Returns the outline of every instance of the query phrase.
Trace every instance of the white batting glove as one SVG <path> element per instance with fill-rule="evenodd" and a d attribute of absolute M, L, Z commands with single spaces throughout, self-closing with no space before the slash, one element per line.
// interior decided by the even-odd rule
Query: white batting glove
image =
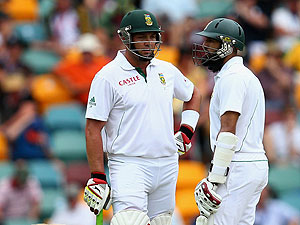
<path fill-rule="evenodd" d="M 181 155 L 182 155 L 188 152 L 190 149 L 192 145 L 191 143 L 191 139 L 194 133 L 191 129 L 184 125 L 181 125 L 180 130 L 175 133 L 174 137 L 176 145 L 178 149 L 178 154 Z"/>
<path fill-rule="evenodd" d="M 212 214 L 216 213 L 221 204 L 222 198 L 220 195 L 215 192 L 216 187 L 217 186 L 207 180 L 207 178 L 205 178 L 199 182 L 195 189 L 195 190 L 194 194 L 196 203 L 200 212 L 200 216 L 203 216 L 207 218 Z"/>
<path fill-rule="evenodd" d="M 107 184 L 106 179 L 92 178 L 90 178 L 87 183 L 84 193 L 84 200 L 90 208 L 91 211 L 96 215 L 98 215 L 102 209 L 108 210 L 110 206 L 112 201 L 111 194 L 111 189 L 109 185 Z M 105 174 L 103 174 L 104 176 L 105 178 Z"/>

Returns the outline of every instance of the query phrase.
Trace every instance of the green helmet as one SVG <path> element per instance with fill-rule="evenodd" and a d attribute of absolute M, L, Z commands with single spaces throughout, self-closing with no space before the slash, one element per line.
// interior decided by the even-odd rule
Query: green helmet
<path fill-rule="evenodd" d="M 193 60 L 195 65 L 202 65 L 207 67 L 214 72 L 218 71 L 222 65 L 222 59 L 229 55 L 233 53 L 234 47 L 239 50 L 242 51 L 245 45 L 245 37 L 244 32 L 241 26 L 236 22 L 230 19 L 224 18 L 218 18 L 213 20 L 205 27 L 203 31 L 196 33 L 196 35 L 200 35 L 205 37 L 214 39 L 220 41 L 221 45 L 219 48 L 213 48 L 205 45 L 205 43 L 201 44 L 193 43 Z"/>
<path fill-rule="evenodd" d="M 121 22 L 119 30 L 117 31 L 119 36 L 123 43 L 126 47 L 129 50 L 140 57 L 148 59 L 152 59 L 158 52 L 160 47 L 161 41 L 161 37 L 160 32 L 163 32 L 158 24 L 157 20 L 154 15 L 150 12 L 145 10 L 137 9 L 139 10 L 134 10 L 127 13 L 123 18 Z M 157 32 L 157 37 L 155 43 L 155 48 L 150 50 L 154 51 L 152 52 L 154 53 L 149 56 L 144 56 L 137 52 L 144 49 L 136 49 L 134 48 L 134 44 L 138 42 L 132 42 L 132 34 L 138 33 L 142 33 L 143 32 Z M 145 42 L 150 42 L 148 41 L 142 41 Z M 144 50 L 148 50 L 150 49 L 146 49 Z"/>
<path fill-rule="evenodd" d="M 218 18 L 213 20 L 206 26 L 202 32 L 199 32 L 195 34 L 215 39 L 221 41 L 221 37 L 227 38 L 229 41 L 229 37 L 232 42 L 233 46 L 242 51 L 245 45 L 245 35 L 242 27 L 236 22 L 230 19 L 224 18 Z"/>

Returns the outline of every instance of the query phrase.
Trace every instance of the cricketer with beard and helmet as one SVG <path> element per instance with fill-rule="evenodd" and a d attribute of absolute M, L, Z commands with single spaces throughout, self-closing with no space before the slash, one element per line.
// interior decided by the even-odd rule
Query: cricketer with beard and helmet
<path fill-rule="evenodd" d="M 261 192 L 268 182 L 268 162 L 263 145 L 263 140 L 265 116 L 265 101 L 263 89 L 258 79 L 243 63 L 243 58 L 237 54 L 243 50 L 245 41 L 244 31 L 238 23 L 230 19 L 224 18 L 213 19 L 201 32 L 195 34 L 202 36 L 205 41 L 201 44 L 193 43 L 193 59 L 196 66 L 202 65 L 215 73 L 215 82 L 209 108 L 210 126 L 210 136 L 211 148 L 214 153 L 209 172 L 207 177 L 200 181 L 195 190 L 195 199 L 201 215 L 196 220 L 196 225 L 204 225 L 208 224 L 221 225 L 253 225 L 254 223 L 256 205 L 259 200 Z"/>
<path fill-rule="evenodd" d="M 114 214 L 110 225 L 163 225 L 170 225 L 175 205 L 175 194 L 178 171 L 178 156 L 188 151 L 191 146 L 191 140 L 198 121 L 201 97 L 199 90 L 172 64 L 155 58 L 160 48 L 162 31 L 155 17 L 151 12 L 144 10 L 134 10 L 123 16 L 118 34 L 126 48 L 118 52 L 114 60 L 102 68 L 95 76 L 91 85 L 86 114 L 86 138 L 87 156 L 92 176 L 88 181 L 85 190 L 84 199 L 96 216 L 103 208 L 108 209 L 112 200 Z M 183 101 L 183 109 L 180 129 L 174 135 L 173 114 L 173 109 L 172 105 L 174 97 Z M 104 171 L 103 151 L 107 154 L 111 189 L 107 183 Z"/>

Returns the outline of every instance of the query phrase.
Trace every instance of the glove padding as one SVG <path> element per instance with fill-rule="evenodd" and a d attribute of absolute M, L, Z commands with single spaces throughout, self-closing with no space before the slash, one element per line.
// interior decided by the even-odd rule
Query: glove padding
<path fill-rule="evenodd" d="M 195 189 L 195 190 L 194 194 L 196 203 L 200 212 L 200 215 L 203 216 L 207 218 L 212 214 L 216 213 L 218 209 L 220 206 L 222 199 L 222 197 L 215 192 L 216 185 L 215 185 L 207 180 L 207 178 L 205 178 L 199 182 Z"/>
<path fill-rule="evenodd" d="M 177 131 L 174 136 L 175 142 L 178 149 L 178 154 L 181 155 L 182 155 L 189 151 L 191 147 L 192 146 L 191 141 L 187 136 L 186 134 L 181 131 Z"/>
<path fill-rule="evenodd" d="M 108 210 L 111 204 L 112 199 L 111 198 L 111 189 L 109 185 L 108 185 L 106 181 L 96 178 L 90 178 L 87 183 L 84 193 L 84 200 L 90 208 L 91 211 L 96 215 L 98 215 L 102 209 Z"/>

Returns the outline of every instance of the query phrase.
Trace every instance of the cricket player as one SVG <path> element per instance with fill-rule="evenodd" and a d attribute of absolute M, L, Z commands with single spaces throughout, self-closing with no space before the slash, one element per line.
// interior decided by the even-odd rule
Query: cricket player
<path fill-rule="evenodd" d="M 200 44 L 194 43 L 193 50 L 194 64 L 204 66 L 215 73 L 215 84 L 211 98 L 209 113 L 210 119 L 210 136 L 211 148 L 214 153 L 208 177 L 200 181 L 195 190 L 195 199 L 201 214 L 195 224 L 200 225 L 210 224 L 221 225 L 253 225 L 255 217 L 255 211 L 260 195 L 268 180 L 268 163 L 262 142 L 263 138 L 265 118 L 265 103 L 263 89 L 258 79 L 243 63 L 243 58 L 237 54 L 244 49 L 245 36 L 242 27 L 235 21 L 224 18 L 218 18 L 213 20 L 205 27 L 203 31 L 195 34 L 203 36 L 204 42 Z"/>
<path fill-rule="evenodd" d="M 170 225 L 175 203 L 175 193 L 178 171 L 178 155 L 187 152 L 191 146 L 191 140 L 198 120 L 201 97 L 198 90 L 179 70 L 169 63 L 155 58 L 160 48 L 162 31 L 155 17 L 151 12 L 143 10 L 135 10 L 128 13 L 123 17 L 118 34 L 126 49 L 120 50 L 114 60 L 102 68 L 96 75 L 91 84 L 86 114 L 86 150 L 92 178 L 88 180 L 85 190 L 85 200 L 93 212 L 97 215 L 102 208 L 108 209 L 112 200 L 114 214 L 110 225 L 149 225 L 151 220 L 151 225 Z M 180 130 L 174 134 L 172 101 L 174 97 L 184 101 Z M 111 189 L 107 183 L 103 162 L 103 151 L 107 153 Z"/>

